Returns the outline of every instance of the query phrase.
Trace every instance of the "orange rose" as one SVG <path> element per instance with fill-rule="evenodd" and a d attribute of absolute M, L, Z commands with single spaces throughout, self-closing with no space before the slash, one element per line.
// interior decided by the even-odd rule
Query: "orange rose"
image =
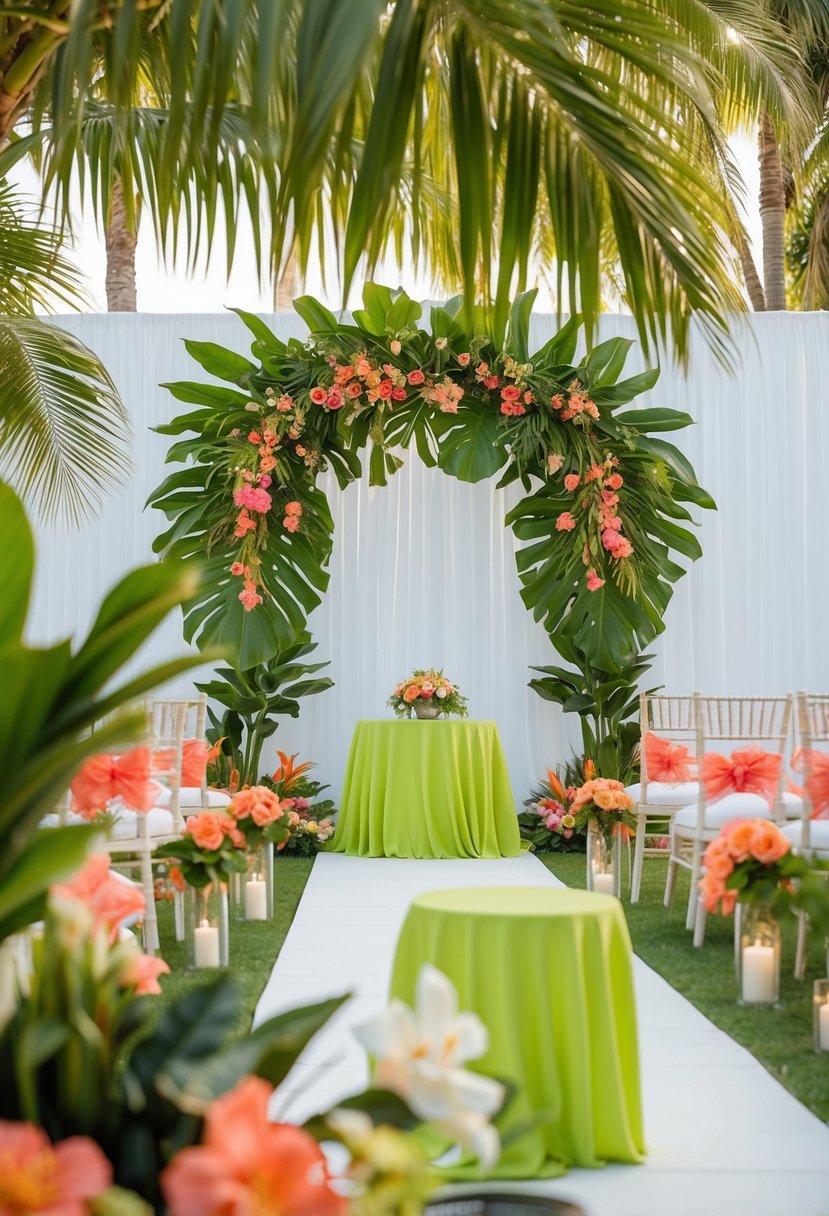
<path fill-rule="evenodd" d="M 615 795 L 613 791 L 603 789 L 594 792 L 593 799 L 596 805 L 603 810 L 608 811 L 615 809 Z"/>
<path fill-rule="evenodd" d="M 754 824 L 748 820 L 736 820 L 725 825 L 721 836 L 726 840 L 730 854 L 735 861 L 742 862 L 749 856 L 754 835 Z"/>
<path fill-rule="evenodd" d="M 203 812 L 195 816 L 191 816 L 187 821 L 185 832 L 191 835 L 196 844 L 201 848 L 210 851 L 214 851 L 220 849 L 224 839 L 224 834 L 218 814 L 210 812 Z"/>
<path fill-rule="evenodd" d="M 733 872 L 734 863 L 730 853 L 727 841 L 721 837 L 709 843 L 704 856 L 704 864 L 709 873 L 720 879 L 725 879 Z"/>
<path fill-rule="evenodd" d="M 776 862 L 788 852 L 790 848 L 789 842 L 776 825 L 770 822 L 755 819 L 753 837 L 750 848 L 751 855 L 762 864 L 770 865 Z"/>
<path fill-rule="evenodd" d="M 632 798 L 622 790 L 617 790 L 612 793 L 613 801 L 613 809 L 620 810 L 629 810 L 633 804 Z"/>
<path fill-rule="evenodd" d="M 420 691 L 416 684 L 410 684 L 405 690 L 403 694 L 403 699 L 406 704 L 411 704 L 420 695 Z"/>
<path fill-rule="evenodd" d="M 220 825 L 224 833 L 231 841 L 234 847 L 238 849 L 246 847 L 246 839 L 243 833 L 239 829 L 235 819 L 228 815 L 220 813 L 219 817 Z"/>
<path fill-rule="evenodd" d="M 280 815 L 280 801 L 276 794 L 265 786 L 253 786 L 238 793 L 234 798 L 229 809 L 236 821 L 250 817 L 257 826 L 266 826 Z"/>

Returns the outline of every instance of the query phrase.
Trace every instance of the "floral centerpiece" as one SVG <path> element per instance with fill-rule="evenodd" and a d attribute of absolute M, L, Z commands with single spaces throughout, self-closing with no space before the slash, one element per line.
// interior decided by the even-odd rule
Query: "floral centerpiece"
<path fill-rule="evenodd" d="M 584 847 L 584 829 L 578 832 L 571 805 L 576 793 L 576 787 L 572 784 L 565 784 L 555 771 L 547 768 L 547 776 L 531 794 L 524 804 L 526 810 L 519 814 L 519 827 L 523 838 L 530 841 L 536 851 L 581 851 Z"/>
<path fill-rule="evenodd" d="M 703 860 L 705 871 L 699 883 L 704 905 L 709 913 L 732 914 L 737 902 L 769 906 L 776 914 L 798 905 L 809 897 L 810 882 L 803 883 L 816 863 L 792 853 L 790 843 L 775 823 L 762 819 L 746 820 L 737 818 L 727 823 L 716 838 L 707 845 Z"/>
<path fill-rule="evenodd" d="M 289 755 L 278 750 L 280 764 L 273 774 L 262 778 L 259 783 L 270 788 L 282 799 L 290 800 L 296 819 L 292 823 L 289 836 L 280 848 L 284 853 L 305 856 L 312 855 L 334 835 L 334 825 L 332 815 L 335 810 L 334 802 L 330 799 L 319 799 L 319 794 L 329 787 L 309 777 L 310 770 L 316 766 L 311 762 L 296 763 L 297 753 Z"/>
<path fill-rule="evenodd" d="M 468 712 L 468 702 L 457 686 L 448 681 L 442 671 L 416 669 L 409 678 L 398 684 L 388 702 L 398 718 L 408 718 L 413 710 L 417 718 L 436 718 L 440 715 L 466 717 Z"/>

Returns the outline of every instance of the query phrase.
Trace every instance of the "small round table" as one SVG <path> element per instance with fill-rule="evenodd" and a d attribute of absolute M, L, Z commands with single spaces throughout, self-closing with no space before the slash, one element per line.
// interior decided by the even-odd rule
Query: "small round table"
<path fill-rule="evenodd" d="M 572 1165 L 595 1167 L 610 1161 L 640 1163 L 644 1153 L 631 944 L 621 904 L 612 896 L 574 890 L 538 887 L 495 887 L 437 891 L 420 894 L 411 905 L 397 945 L 390 994 L 413 1006 L 417 979 L 423 963 L 431 963 L 450 978 L 458 990 L 460 1011 L 475 1011 L 489 1029 L 490 1041 L 486 1056 L 466 1067 L 511 1083 L 516 1090 L 500 1128 L 503 1136 L 529 1122 L 531 1127 L 506 1144 L 499 1162 L 484 1175 L 473 1160 L 449 1168 L 451 1178 L 531 1179 L 556 1176 Z"/>
<path fill-rule="evenodd" d="M 358 722 L 352 740 L 336 832 L 328 849 L 353 855 L 410 858 L 493 858 L 516 855 L 520 850 L 520 838 L 514 802 L 498 730 L 494 721 L 427 720 L 382 720 Z"/>

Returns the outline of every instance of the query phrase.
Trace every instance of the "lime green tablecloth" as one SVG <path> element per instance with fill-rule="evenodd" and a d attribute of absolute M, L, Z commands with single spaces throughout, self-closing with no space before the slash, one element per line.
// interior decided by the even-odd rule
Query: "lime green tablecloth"
<path fill-rule="evenodd" d="M 413 1006 L 417 975 L 427 961 L 448 975 L 459 990 L 459 1009 L 475 1011 L 489 1028 L 491 1042 L 486 1056 L 469 1066 L 485 1074 L 512 1082 L 517 1090 L 505 1116 L 502 1134 L 543 1112 L 544 1122 L 507 1145 L 498 1164 L 485 1176 L 506 1179 L 551 1177 L 572 1165 L 597 1166 L 609 1161 L 639 1163 L 644 1155 L 631 946 L 622 907 L 613 896 L 563 889 L 498 887 L 428 892 L 414 899 L 397 944 L 391 987 L 392 995 Z M 477 1163 L 451 1168 L 451 1177 L 480 1178 Z"/>
<path fill-rule="evenodd" d="M 353 855 L 413 858 L 491 858 L 516 855 L 521 847 L 515 807 L 496 723 L 487 721 L 419 720 L 359 721 L 353 736 L 336 831 L 329 849 Z"/>

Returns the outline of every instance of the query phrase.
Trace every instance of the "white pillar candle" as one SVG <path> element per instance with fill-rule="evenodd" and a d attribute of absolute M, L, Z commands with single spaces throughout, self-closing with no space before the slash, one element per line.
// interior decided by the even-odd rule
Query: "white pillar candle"
<path fill-rule="evenodd" d="M 819 1043 L 821 1051 L 829 1051 L 829 1004 L 825 1003 L 819 1008 Z"/>
<path fill-rule="evenodd" d="M 593 891 L 602 893 L 613 894 L 614 882 L 614 877 L 612 872 L 598 872 L 594 870 L 593 875 Z"/>
<path fill-rule="evenodd" d="M 743 948 L 742 959 L 742 997 L 744 1002 L 773 1004 L 776 996 L 775 969 L 775 948 L 757 942 Z"/>
<path fill-rule="evenodd" d="M 253 879 L 246 882 L 245 889 L 245 916 L 247 920 L 267 920 L 267 882 L 263 879 Z"/>
<path fill-rule="evenodd" d="M 220 961 L 219 928 L 209 925 L 208 921 L 203 921 L 194 931 L 194 950 L 196 967 L 219 967 Z"/>

